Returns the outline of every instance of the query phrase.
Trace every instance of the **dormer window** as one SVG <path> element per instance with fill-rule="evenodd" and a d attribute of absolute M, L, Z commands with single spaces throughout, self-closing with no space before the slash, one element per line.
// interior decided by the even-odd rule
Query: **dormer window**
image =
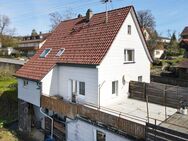
<path fill-rule="evenodd" d="M 131 35 L 131 25 L 128 25 L 128 35 Z"/>
<path fill-rule="evenodd" d="M 48 48 L 46 49 L 41 53 L 40 58 L 44 58 L 50 53 L 51 49 L 52 48 Z"/>
<path fill-rule="evenodd" d="M 63 48 L 61 49 L 60 49 L 56 55 L 58 57 L 59 57 L 64 53 L 65 49 Z"/>

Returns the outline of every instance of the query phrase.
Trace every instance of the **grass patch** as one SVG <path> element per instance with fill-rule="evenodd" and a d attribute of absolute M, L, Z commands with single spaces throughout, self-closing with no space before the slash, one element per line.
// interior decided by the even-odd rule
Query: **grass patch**
<path fill-rule="evenodd" d="M 0 129 L 0 141 L 19 141 L 19 140 L 15 135 L 14 133 L 5 129 Z"/>
<path fill-rule="evenodd" d="M 0 76 L 0 128 L 1 128 L 6 124 L 8 124 L 13 121 L 17 119 L 18 106 L 17 97 L 17 82 L 16 78 L 9 76 Z"/>

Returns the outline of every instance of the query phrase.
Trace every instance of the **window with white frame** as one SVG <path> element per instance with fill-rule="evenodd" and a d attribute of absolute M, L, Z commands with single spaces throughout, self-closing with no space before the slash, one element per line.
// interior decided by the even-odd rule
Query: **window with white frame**
<path fill-rule="evenodd" d="M 96 141 L 106 141 L 106 134 L 104 132 L 97 130 L 96 131 Z"/>
<path fill-rule="evenodd" d="M 85 95 L 85 82 L 79 82 L 79 94 L 81 95 Z"/>
<path fill-rule="evenodd" d="M 28 80 L 23 80 L 23 85 L 25 88 L 28 84 Z"/>
<path fill-rule="evenodd" d="M 40 54 L 40 58 L 44 58 L 50 53 L 51 49 L 52 48 L 48 48 L 46 49 Z"/>
<path fill-rule="evenodd" d="M 118 95 L 118 81 L 113 81 L 112 84 L 112 94 L 115 95 L 113 94 Z"/>
<path fill-rule="evenodd" d="M 60 49 L 57 53 L 56 56 L 59 57 L 64 53 L 65 49 L 64 48 Z"/>
<path fill-rule="evenodd" d="M 134 60 L 135 54 L 134 52 L 136 52 L 132 49 L 124 49 L 124 62 L 132 62 L 136 61 Z"/>
<path fill-rule="evenodd" d="M 142 82 L 142 76 L 138 76 L 138 82 Z"/>
<path fill-rule="evenodd" d="M 128 32 L 127 30 L 129 36 L 130 34 L 131 36 L 131 25 L 128 25 Z"/>

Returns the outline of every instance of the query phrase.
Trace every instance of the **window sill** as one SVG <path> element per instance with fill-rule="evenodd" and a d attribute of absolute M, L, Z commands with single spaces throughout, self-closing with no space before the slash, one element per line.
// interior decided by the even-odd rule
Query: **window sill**
<path fill-rule="evenodd" d="M 133 64 L 137 62 L 134 61 L 132 62 L 125 62 L 122 64 Z"/>

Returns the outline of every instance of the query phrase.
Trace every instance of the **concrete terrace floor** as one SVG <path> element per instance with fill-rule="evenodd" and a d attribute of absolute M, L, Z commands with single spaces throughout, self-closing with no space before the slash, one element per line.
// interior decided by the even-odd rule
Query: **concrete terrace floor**
<path fill-rule="evenodd" d="M 148 119 L 147 116 L 147 106 L 146 102 L 132 99 L 126 98 L 122 98 L 118 100 L 117 100 L 112 103 L 110 103 L 102 108 L 101 107 L 102 111 L 109 112 L 110 114 L 110 110 L 115 111 L 116 115 L 117 114 L 119 113 L 122 118 L 125 118 L 134 121 L 138 123 L 145 124 L 145 121 L 146 123 Z M 154 118 L 155 119 L 157 120 L 157 124 L 158 124 L 165 120 L 165 107 L 160 105 L 150 103 L 148 104 L 149 110 L 149 115 L 150 119 L 149 122 L 154 124 L 155 122 Z M 172 115 L 177 112 L 177 109 L 176 109 L 168 107 L 166 109 L 168 117 Z"/>

